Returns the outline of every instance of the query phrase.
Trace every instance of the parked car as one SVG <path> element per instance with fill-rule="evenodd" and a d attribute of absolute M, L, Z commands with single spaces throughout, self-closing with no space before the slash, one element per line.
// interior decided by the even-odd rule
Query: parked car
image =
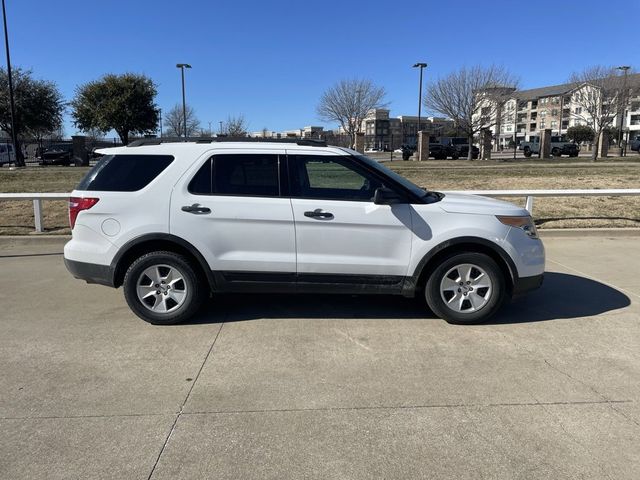
<path fill-rule="evenodd" d="M 65 144 L 55 144 L 44 148 L 40 155 L 40 164 L 44 166 L 54 166 L 52 165 L 68 166 L 71 164 L 73 157 L 73 145 L 64 143 Z"/>
<path fill-rule="evenodd" d="M 415 153 L 416 149 L 416 145 L 414 144 L 404 144 L 400 147 L 402 154 L 402 159 L 406 161 L 407 160 Z"/>
<path fill-rule="evenodd" d="M 392 294 L 423 297 L 432 311 L 449 322 L 467 324 L 486 320 L 497 312 L 506 299 L 541 286 L 545 261 L 544 248 L 530 214 L 523 208 L 494 199 L 422 189 L 376 161 L 354 151 L 308 140 L 239 142 L 227 141 L 164 143 L 157 139 L 136 141 L 128 146 L 101 150 L 104 156 L 72 192 L 68 210 L 73 238 L 63 247 L 67 269 L 76 277 L 94 283 L 123 288 L 126 301 L 134 313 L 151 324 L 174 324 L 192 317 L 212 292 L 249 292 L 373 294 Z"/>
<path fill-rule="evenodd" d="M 563 155 L 567 155 L 571 157 L 577 157 L 579 153 L 579 146 L 572 142 L 566 140 L 564 136 L 551 136 L 551 154 L 555 157 L 559 157 Z M 523 150 L 523 152 L 525 157 L 530 157 L 535 154 L 538 155 L 540 151 L 540 136 L 531 136 L 529 142 L 520 142 L 519 149 Z"/>
<path fill-rule="evenodd" d="M 637 151 L 640 153 L 640 135 L 636 136 L 630 140 L 629 144 L 629 148 L 632 150 Z"/>
<path fill-rule="evenodd" d="M 445 145 L 438 143 L 429 143 L 429 157 L 442 160 L 448 157 L 455 159 L 459 158 L 459 150 L 449 145 Z"/>
<path fill-rule="evenodd" d="M 446 143 L 454 150 L 459 158 L 468 158 L 469 146 L 469 141 L 467 137 L 443 137 L 441 140 L 442 143 Z M 479 158 L 479 154 L 480 152 L 478 146 L 472 145 L 472 158 L 475 159 Z"/>
<path fill-rule="evenodd" d="M 14 149 L 12 144 L 4 143 L 0 143 L 0 167 L 5 164 L 15 164 L 16 160 Z"/>

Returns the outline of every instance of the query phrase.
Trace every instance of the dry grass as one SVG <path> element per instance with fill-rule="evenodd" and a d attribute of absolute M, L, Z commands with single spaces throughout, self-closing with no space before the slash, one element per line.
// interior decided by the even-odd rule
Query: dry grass
<path fill-rule="evenodd" d="M 391 165 L 393 169 L 417 184 L 435 190 L 477 190 L 494 189 L 499 190 L 522 189 L 594 189 L 617 188 L 640 188 L 640 163 L 598 163 L 544 164 L 536 163 L 502 164 L 478 162 L 470 164 L 466 161 L 462 163 L 421 164 L 398 162 Z M 640 197 L 559 197 L 555 198 L 536 198 L 534 204 L 534 215 L 538 224 L 543 228 L 619 227 L 640 227 Z M 511 197 L 505 200 L 524 205 L 524 200 Z"/>
<path fill-rule="evenodd" d="M 38 192 L 70 192 L 86 173 L 90 167 L 50 167 L 46 168 L 32 167 L 18 170 L 0 169 L 0 192 L 5 193 Z M 11 235 L 28 234 L 34 232 L 33 204 L 29 201 L 6 201 L 0 203 L 0 235 Z M 58 234 L 70 234 L 68 218 L 67 201 L 45 201 L 43 211 L 45 229 L 47 233 Z"/>
<path fill-rule="evenodd" d="M 536 161 L 513 163 L 479 162 L 462 161 L 396 162 L 386 164 L 416 183 L 434 190 L 505 189 L 640 188 L 640 163 L 610 161 L 592 164 L 587 162 L 572 162 L 552 163 Z M 588 197 L 584 198 L 541 198 L 535 200 L 534 212 L 537 223 L 544 228 L 587 227 L 640 227 L 640 197 Z M 30 168 L 12 171 L 7 168 L 0 168 L 0 192 L 70 192 L 86 172 L 86 167 Z M 0 234 L 27 234 L 33 231 L 33 208 L 31 202 L 0 202 Z M 44 207 L 44 222 L 47 233 L 69 234 L 66 202 L 46 201 Z M 507 199 L 522 204 L 524 199 Z"/>

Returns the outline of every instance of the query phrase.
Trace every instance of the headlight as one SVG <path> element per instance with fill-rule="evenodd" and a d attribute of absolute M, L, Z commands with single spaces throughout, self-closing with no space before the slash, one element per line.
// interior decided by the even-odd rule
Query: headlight
<path fill-rule="evenodd" d="M 496 216 L 497 219 L 502 223 L 506 225 L 522 229 L 530 238 L 539 238 L 535 224 L 531 216 Z"/>

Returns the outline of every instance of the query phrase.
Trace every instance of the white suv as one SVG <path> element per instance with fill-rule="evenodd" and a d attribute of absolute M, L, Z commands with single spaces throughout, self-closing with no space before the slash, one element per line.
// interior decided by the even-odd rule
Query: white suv
<path fill-rule="evenodd" d="M 541 286 L 544 268 L 544 249 L 528 211 L 511 204 L 476 196 L 425 191 L 382 165 L 354 151 L 311 141 L 228 141 L 215 139 L 177 143 L 153 139 L 134 142 L 130 146 L 100 150 L 104 156 L 72 193 L 69 213 L 73 236 L 64 249 L 66 267 L 77 278 L 122 289 L 130 308 L 141 318 L 156 325 L 178 323 L 194 315 L 211 292 L 244 292 L 381 294 L 422 295 L 433 312 L 451 323 L 473 323 L 488 319 L 510 297 Z"/>

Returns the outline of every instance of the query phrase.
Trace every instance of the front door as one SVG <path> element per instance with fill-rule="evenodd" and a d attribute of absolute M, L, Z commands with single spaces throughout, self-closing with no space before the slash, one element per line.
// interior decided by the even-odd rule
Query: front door
<path fill-rule="evenodd" d="M 379 205 L 372 203 L 376 188 L 383 186 L 383 180 L 356 163 L 352 157 L 311 151 L 303 153 L 289 151 L 288 160 L 292 202 L 296 233 L 298 281 L 302 283 L 318 281 L 330 283 L 344 281 L 345 276 L 353 276 L 354 283 L 374 283 L 395 278 L 400 281 L 407 273 L 411 249 L 411 215 L 409 204 Z"/>

